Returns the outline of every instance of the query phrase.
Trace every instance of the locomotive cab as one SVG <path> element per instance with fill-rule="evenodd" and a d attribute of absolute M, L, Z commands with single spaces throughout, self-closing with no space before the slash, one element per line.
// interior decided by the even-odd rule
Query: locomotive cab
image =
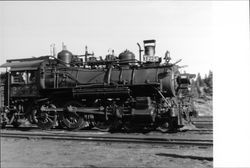
<path fill-rule="evenodd" d="M 36 70 L 24 70 L 22 71 L 11 71 L 10 74 L 10 96 L 13 97 L 30 97 L 37 96 L 38 94 L 37 81 L 38 71 Z"/>
<path fill-rule="evenodd" d="M 43 58 L 31 58 L 27 59 L 6 60 L 8 62 L 0 66 L 2 68 L 6 68 L 5 82 L 4 85 L 4 112 L 1 112 L 1 118 L 3 118 L 0 122 L 3 128 L 7 124 L 11 124 L 15 127 L 17 127 L 28 118 L 32 110 L 35 100 L 40 97 L 39 91 L 40 89 L 40 66 L 43 61 Z"/>
<path fill-rule="evenodd" d="M 9 68 L 8 77 L 8 79 L 6 85 L 8 86 L 9 94 L 9 98 L 19 98 L 17 99 L 23 98 L 39 97 L 39 92 L 37 91 L 41 88 L 37 88 L 39 87 L 38 81 L 39 83 L 39 70 L 40 64 L 44 61 L 42 60 L 30 60 L 26 61 L 18 60 L 9 60 L 4 64 L 0 67 L 4 67 Z"/>

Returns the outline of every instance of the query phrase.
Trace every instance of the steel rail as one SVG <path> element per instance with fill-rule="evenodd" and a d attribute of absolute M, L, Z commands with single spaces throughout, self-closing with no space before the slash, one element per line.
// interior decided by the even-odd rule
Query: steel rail
<path fill-rule="evenodd" d="M 205 122 L 207 123 L 201 122 L 194 122 L 193 125 L 197 126 L 195 127 L 202 126 L 208 126 L 206 127 L 211 126 L 209 127 L 213 126 L 213 123 Z"/>
<path fill-rule="evenodd" d="M 192 129 L 187 131 L 211 131 L 212 133 L 213 129 L 205 128 L 198 128 L 196 129 Z"/>
<path fill-rule="evenodd" d="M 41 139 L 62 140 L 86 141 L 110 142 L 127 143 L 135 143 L 161 145 L 176 145 L 197 146 L 201 146 L 212 147 L 213 145 L 213 141 L 211 140 L 188 139 L 181 139 L 171 138 L 167 139 L 161 138 L 151 138 L 121 137 L 100 136 L 87 135 L 87 136 L 80 135 L 82 136 L 76 135 L 52 134 L 30 133 L 29 133 L 0 133 L 1 137 L 12 138 L 23 138 L 27 139 L 28 138 Z"/>
<path fill-rule="evenodd" d="M 192 130 L 188 130 L 185 132 L 195 132 L 208 133 L 213 133 L 213 129 L 194 129 Z"/>
<path fill-rule="evenodd" d="M 191 121 L 194 123 L 209 123 L 213 124 L 213 121 L 202 121 L 196 120 L 198 121 Z"/>
<path fill-rule="evenodd" d="M 11 126 L 12 127 L 8 127 L 8 124 L 7 127 L 4 129 L 3 130 L 11 131 L 15 130 L 19 130 L 24 131 L 31 130 L 35 131 L 33 130 L 41 131 L 41 129 L 36 126 L 23 127 L 15 128 Z M 180 131 L 180 133 L 183 132 L 187 133 L 190 132 L 196 132 L 213 133 L 213 129 L 205 128 L 195 128 L 197 129 L 192 129 L 188 130 Z M 88 132 L 86 133 L 90 132 L 93 133 L 97 132 L 95 133 L 102 132 L 96 129 L 89 129 L 91 130 L 85 129 L 81 129 L 83 130 L 78 130 L 78 132 L 85 132 L 83 133 Z M 56 131 L 65 131 L 67 133 L 68 130 L 62 129 L 54 128 L 51 130 Z M 150 132 L 154 133 L 158 133 L 161 131 L 157 130 L 155 130 Z M 69 131 L 74 133 L 77 131 Z M 46 132 L 44 129 L 43 132 Z M 53 132 L 47 131 L 51 133 Z"/>

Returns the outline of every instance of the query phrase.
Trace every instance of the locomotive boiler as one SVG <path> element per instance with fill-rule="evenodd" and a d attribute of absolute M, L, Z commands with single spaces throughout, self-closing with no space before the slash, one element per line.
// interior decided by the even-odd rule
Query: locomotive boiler
<path fill-rule="evenodd" d="M 10 67 L 10 71 L 6 73 L 5 91 L 5 107 L 1 115 L 6 121 L 14 123 L 17 125 L 18 121 L 22 116 L 29 119 L 29 121 L 36 124 L 43 129 L 49 129 L 56 126 L 65 127 L 71 130 L 76 129 L 97 127 L 100 130 L 104 131 L 139 128 L 154 129 L 158 128 L 162 131 L 174 131 L 186 124 L 190 122 L 191 111 L 187 112 L 183 110 L 183 104 L 179 101 L 178 96 L 181 90 L 186 89 L 190 83 L 190 75 L 186 74 L 184 75 L 179 72 L 179 66 L 175 63 L 169 63 L 169 55 L 166 55 L 164 64 L 161 58 L 155 55 L 155 40 L 144 40 L 144 50 L 142 50 L 139 44 L 139 60 L 136 60 L 133 52 L 126 50 L 117 56 L 112 53 L 98 59 L 92 54 L 88 53 L 87 48 L 84 55 L 74 55 L 64 47 L 62 51 L 55 56 L 45 56 L 34 58 L 12 60 L 8 60 L 2 67 Z M 13 118 L 7 117 L 7 114 L 15 114 Z M 140 55 L 144 52 L 143 57 Z"/>

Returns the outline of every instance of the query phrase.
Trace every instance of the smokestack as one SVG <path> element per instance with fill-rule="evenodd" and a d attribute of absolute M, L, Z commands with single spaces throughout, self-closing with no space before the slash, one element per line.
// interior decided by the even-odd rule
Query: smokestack
<path fill-rule="evenodd" d="M 144 42 L 144 55 L 147 56 L 154 56 L 155 54 L 155 52 L 156 40 L 146 40 L 142 41 Z"/>

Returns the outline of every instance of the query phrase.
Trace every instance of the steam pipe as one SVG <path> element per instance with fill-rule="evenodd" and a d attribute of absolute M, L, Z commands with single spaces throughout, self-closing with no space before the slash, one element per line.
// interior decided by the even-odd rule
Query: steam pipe
<path fill-rule="evenodd" d="M 7 72 L 7 87 L 8 87 L 7 92 L 7 105 L 9 109 L 10 106 L 10 72 Z M 7 71 L 7 67 L 6 70 Z"/>
<path fill-rule="evenodd" d="M 142 50 L 140 44 L 138 42 L 137 44 L 139 48 L 139 60 L 141 63 L 141 52 L 145 50 Z"/>

